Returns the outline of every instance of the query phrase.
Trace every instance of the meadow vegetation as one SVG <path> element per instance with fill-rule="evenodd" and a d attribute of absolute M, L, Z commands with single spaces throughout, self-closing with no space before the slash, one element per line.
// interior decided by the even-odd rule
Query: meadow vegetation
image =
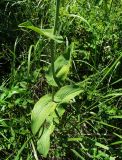
<path fill-rule="evenodd" d="M 44 0 L 0 0 L 0 80 L 0 160 L 60 160 L 122 160 L 122 0 Z"/>

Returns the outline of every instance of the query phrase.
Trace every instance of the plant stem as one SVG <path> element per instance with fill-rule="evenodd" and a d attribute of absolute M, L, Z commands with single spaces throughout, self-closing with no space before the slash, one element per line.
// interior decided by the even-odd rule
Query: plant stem
<path fill-rule="evenodd" d="M 53 43 L 51 43 L 53 47 L 52 46 L 51 57 L 51 63 L 52 69 L 53 77 L 56 83 L 57 83 L 57 81 L 55 73 L 55 69 L 54 62 L 55 60 L 56 46 L 55 47 L 56 44 L 52 42 Z M 53 34 L 56 35 L 58 23 L 59 13 L 60 4 L 60 0 L 56 0 L 56 12 L 55 16 L 54 29 Z M 52 100 L 54 100 L 54 89 L 52 86 Z"/>
<path fill-rule="evenodd" d="M 55 35 L 57 30 L 58 24 L 59 12 L 60 4 L 60 0 L 56 0 L 56 12 L 55 19 L 54 30 L 53 34 Z"/>

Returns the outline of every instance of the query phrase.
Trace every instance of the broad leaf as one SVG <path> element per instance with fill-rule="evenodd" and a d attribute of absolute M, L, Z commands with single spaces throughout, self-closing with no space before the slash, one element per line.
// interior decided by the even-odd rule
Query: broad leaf
<path fill-rule="evenodd" d="M 46 119 L 45 123 L 44 124 L 44 129 L 42 126 L 39 133 L 39 136 L 40 138 L 37 143 L 37 148 L 40 153 L 45 157 L 46 157 L 49 151 L 50 145 L 50 136 L 53 131 L 54 131 L 55 125 L 52 123 L 55 122 L 58 124 L 59 124 L 59 119 L 63 114 L 65 111 L 65 109 L 60 105 L 55 109 L 56 110 L 51 113 L 50 114 Z"/>
<path fill-rule="evenodd" d="M 54 97 L 55 102 L 57 102 L 61 104 L 62 103 L 67 103 L 71 100 L 76 96 L 80 94 L 80 93 L 84 91 L 78 86 L 76 85 L 67 85 L 65 86 L 61 88 L 60 88 L 59 92 L 58 90 Z"/>
<path fill-rule="evenodd" d="M 48 117 L 49 114 L 54 111 L 57 105 L 55 102 L 52 102 L 52 96 L 48 94 L 44 96 L 35 104 L 35 105 L 31 115 L 32 122 L 32 126 L 30 127 L 32 127 L 32 131 L 34 135 L 37 133 L 47 117 Z"/>
<path fill-rule="evenodd" d="M 54 67 L 56 78 L 59 82 L 61 82 L 65 80 L 68 74 L 71 63 L 71 57 L 73 50 L 73 46 L 74 48 L 73 42 L 72 45 L 67 49 L 66 53 L 59 56 L 54 63 Z M 48 84 L 52 85 L 53 86 L 58 86 L 53 77 L 52 68 L 52 66 L 50 65 L 46 75 L 46 77 Z"/>
<path fill-rule="evenodd" d="M 46 36 L 46 37 L 55 41 L 59 43 L 62 43 L 63 41 L 63 40 L 62 36 L 55 36 L 53 33 L 53 29 L 41 29 L 37 27 L 33 26 L 34 25 L 30 22 L 26 22 L 22 23 L 18 26 L 21 27 L 22 27 L 30 29 L 40 34 L 41 35 Z"/>
<path fill-rule="evenodd" d="M 43 133 L 39 140 L 38 140 L 37 144 L 37 148 L 39 152 L 40 153 L 45 157 L 46 157 L 49 151 L 50 145 L 50 134 L 54 131 L 54 127 L 55 127 L 53 124 L 53 123 L 48 127 L 50 128 L 45 128 Z"/>

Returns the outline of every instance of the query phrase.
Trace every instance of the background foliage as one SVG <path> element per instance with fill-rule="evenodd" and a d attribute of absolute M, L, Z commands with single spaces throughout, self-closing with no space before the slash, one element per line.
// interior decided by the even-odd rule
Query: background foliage
<path fill-rule="evenodd" d="M 58 32 L 63 38 L 63 44 L 56 44 L 56 58 L 64 53 L 67 46 L 74 42 L 72 58 L 72 65 L 68 77 L 61 85 L 77 84 L 82 88 L 83 92 L 75 98 L 67 105 L 64 104 L 63 107 L 66 111 L 60 120 L 60 124 L 56 123 L 56 128 L 51 137 L 51 147 L 47 159 L 82 159 L 107 160 L 122 159 L 122 126 L 121 122 L 122 114 L 122 69 L 121 71 L 122 63 L 122 0 L 79 0 L 67 1 L 61 0 L 58 28 Z M 31 120 L 30 115 L 34 105 L 40 97 L 51 92 L 51 88 L 47 83 L 45 75 L 48 65 L 51 61 L 52 44 L 44 37 L 37 34 L 32 31 L 23 28 L 19 28 L 18 25 L 26 21 L 30 21 L 36 26 L 43 29 L 53 28 L 55 16 L 55 0 L 25 0 L 21 1 L 9 0 L 0 0 L 0 7 L 0 55 L 0 114 L 0 159 L 21 160 L 30 159 L 46 159 L 41 156 L 36 149 L 36 142 L 38 138 L 32 135 L 31 128 Z"/>

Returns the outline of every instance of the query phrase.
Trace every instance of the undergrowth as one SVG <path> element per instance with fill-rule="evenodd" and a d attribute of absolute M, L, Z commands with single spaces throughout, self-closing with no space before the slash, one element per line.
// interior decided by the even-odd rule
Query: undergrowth
<path fill-rule="evenodd" d="M 0 5 L 0 41 L 1 45 L 0 50 L 0 135 L 0 160 L 35 160 L 45 159 L 50 160 L 57 159 L 67 159 L 72 160 L 76 159 L 87 160 L 91 159 L 96 160 L 122 160 L 122 125 L 121 121 L 122 117 L 122 28 L 122 0 L 79 0 L 67 1 L 61 0 L 60 4 L 58 20 L 55 33 L 49 32 L 49 36 L 46 29 L 55 29 L 55 21 L 56 4 L 54 0 L 24 0 L 20 1 L 10 0 L 1 0 Z M 39 148 L 37 142 L 43 134 L 43 131 L 39 137 L 31 132 L 36 128 L 31 130 L 32 124 L 31 120 L 33 107 L 39 99 L 45 95 L 52 94 L 52 101 L 59 100 L 61 104 L 61 116 L 56 113 L 58 120 L 53 118 L 53 124 L 55 128 L 50 138 L 50 148 L 46 157 Z M 78 94 L 70 99 L 67 103 L 61 103 L 65 98 L 68 93 L 68 86 L 73 86 L 73 89 L 80 89 Z M 70 67 L 64 77 L 56 75 L 61 68 L 68 66 L 70 60 Z M 32 24 L 40 29 L 44 34 L 38 34 L 32 31 Z M 58 61 L 57 66 L 53 64 L 57 60 L 60 56 L 64 56 L 66 62 L 61 65 L 62 61 Z M 66 86 L 66 88 L 60 98 L 55 97 L 58 91 Z M 45 118 L 43 129 L 49 125 L 45 123 L 47 119 Z M 57 43 L 61 37 L 61 43 Z M 67 55 L 71 54 L 70 59 Z M 44 143 L 47 144 L 47 138 Z M 31 28 L 27 27 L 31 24 Z M 50 79 L 50 73 L 52 77 Z"/>

